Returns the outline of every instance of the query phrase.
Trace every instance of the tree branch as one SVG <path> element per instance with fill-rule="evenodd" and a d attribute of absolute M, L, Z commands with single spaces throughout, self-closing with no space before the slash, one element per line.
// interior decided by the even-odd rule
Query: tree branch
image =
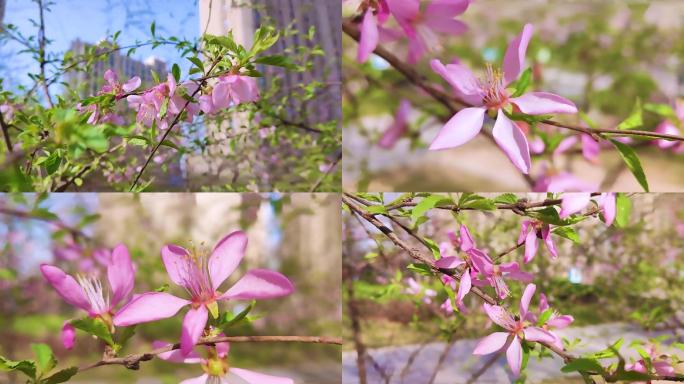
<path fill-rule="evenodd" d="M 45 67 L 47 63 L 45 56 L 46 40 L 45 30 L 44 13 L 44 7 L 43 0 L 37 0 L 39 7 L 39 18 L 40 20 L 38 37 L 39 41 L 39 61 L 41 78 L 40 79 L 48 103 L 51 108 L 55 107 L 54 106 L 49 90 L 46 80 L 46 74 Z"/>
<path fill-rule="evenodd" d="M 306 336 L 218 336 L 220 337 L 203 338 L 195 345 L 212 345 L 225 342 L 235 343 L 258 342 L 279 342 L 304 343 L 342 345 L 342 339 L 330 337 Z M 107 358 L 85 367 L 79 368 L 79 372 L 81 372 L 105 365 L 122 365 L 129 369 L 135 370 L 139 369 L 140 362 L 152 360 L 156 356 L 162 353 L 180 349 L 180 344 L 176 343 L 147 352 L 143 353 L 133 354 L 123 357 L 111 358 Z"/>
<path fill-rule="evenodd" d="M 4 117 L 1 110 L 0 112 L 0 127 L 2 130 L 4 141 L 7 148 L 9 152 L 13 152 L 13 148 L 9 134 L 9 125 L 5 122 Z"/>

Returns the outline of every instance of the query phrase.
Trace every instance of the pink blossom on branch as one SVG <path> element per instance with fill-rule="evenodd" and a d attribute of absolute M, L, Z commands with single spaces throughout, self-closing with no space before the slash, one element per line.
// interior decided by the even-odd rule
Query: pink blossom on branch
<path fill-rule="evenodd" d="M 522 224 L 518 240 L 518 244 L 525 244 L 524 262 L 528 263 L 536 256 L 538 248 L 538 239 L 541 238 L 546 246 L 553 259 L 557 259 L 558 255 L 555 244 L 551 236 L 551 229 L 549 224 L 545 224 L 537 221 L 525 220 Z"/>
<path fill-rule="evenodd" d="M 505 332 L 495 332 L 484 338 L 478 343 L 473 352 L 474 355 L 485 355 L 497 352 L 505 348 L 507 360 L 513 374 L 517 378 L 520 374 L 523 358 L 522 341 L 536 341 L 551 344 L 555 342 L 554 336 L 544 329 L 532 325 L 524 319 L 527 317 L 529 305 L 536 288 L 535 284 L 528 284 L 524 291 L 520 301 L 520 311 L 519 316 L 514 317 L 503 308 L 504 307 L 483 303 L 484 309 L 490 319 L 496 324 L 503 328 Z"/>
<path fill-rule="evenodd" d="M 181 339 L 181 351 L 185 356 L 189 353 L 202 335 L 208 320 L 209 312 L 214 317 L 218 316 L 218 301 L 266 299 L 281 297 L 291 294 L 294 289 L 292 283 L 283 275 L 274 271 L 259 269 L 250 270 L 236 283 L 224 293 L 218 292 L 219 287 L 236 269 L 244 256 L 247 243 L 247 235 L 241 231 L 234 231 L 217 243 L 210 255 L 200 252 L 192 252 L 175 245 L 168 245 L 162 248 L 161 255 L 168 274 L 173 282 L 186 290 L 190 297 L 190 301 L 164 292 L 147 292 L 136 297 L 118 312 L 113 321 L 116 326 L 127 326 L 173 317 L 182 307 L 191 306 L 183 320 Z"/>
<path fill-rule="evenodd" d="M 394 122 L 392 124 L 383 134 L 378 143 L 378 146 L 384 149 L 392 149 L 396 144 L 405 134 L 408 129 L 408 120 L 411 109 L 411 105 L 409 101 L 404 98 L 400 103 L 396 113 Z"/>
<path fill-rule="evenodd" d="M 473 107 L 466 108 L 460 111 L 446 123 L 430 146 L 431 151 L 458 147 L 473 139 L 483 128 L 485 113 L 496 114 L 496 121 L 492 131 L 495 140 L 511 161 L 523 174 L 528 174 L 531 166 L 529 146 L 526 136 L 516 123 L 508 118 L 504 112 L 506 110 L 514 110 L 530 115 L 561 114 L 577 114 L 577 107 L 570 101 L 555 94 L 543 92 L 532 92 L 514 98 L 506 88 L 518 78 L 523 69 L 526 51 L 533 32 L 533 25 L 527 24 L 520 35 L 509 44 L 503 62 L 503 71 L 488 66 L 485 79 L 478 80 L 472 72 L 464 66 L 456 64 L 443 65 L 438 59 L 431 62 L 432 69 L 440 75 L 453 87 L 455 94 Z"/>
<path fill-rule="evenodd" d="M 360 6 L 364 13 L 361 25 L 359 45 L 357 55 L 357 61 L 361 63 L 367 61 L 370 55 L 376 48 L 380 40 L 381 30 L 380 26 L 386 22 L 390 15 L 389 8 L 386 0 L 362 0 Z"/>
<path fill-rule="evenodd" d="M 56 266 L 45 264 L 40 265 L 41 272 L 45 279 L 68 304 L 87 312 L 90 317 L 102 319 L 111 329 L 112 323 L 112 317 L 115 313 L 114 309 L 118 303 L 126 301 L 133 289 L 134 283 L 134 268 L 127 248 L 123 245 L 118 245 L 112 252 L 111 260 L 107 267 L 107 275 L 110 288 L 111 297 L 106 293 L 100 280 L 91 276 L 79 276 L 75 279 Z M 63 344 L 68 349 L 73 346 L 74 332 L 73 327 L 65 325 L 62 330 Z"/>
<path fill-rule="evenodd" d="M 469 7 L 471 0 L 433 0 L 421 11 L 420 0 L 387 0 L 390 12 L 395 18 L 408 38 L 409 44 L 408 62 L 414 65 L 429 51 L 441 46 L 440 42 L 442 38 L 439 34 L 456 35 L 464 33 L 468 29 L 465 23 L 455 19 L 459 15 L 463 14 Z"/>
<path fill-rule="evenodd" d="M 249 384 L 295 384 L 292 379 L 285 377 L 273 376 L 239 368 L 235 368 L 230 366 L 227 360 L 230 349 L 230 344 L 226 342 L 223 343 L 217 343 L 212 347 L 203 347 L 208 350 L 208 358 L 202 358 L 197 352 L 192 351 L 186 355 L 177 350 L 172 351 L 159 354 L 158 357 L 163 360 L 174 363 L 201 364 L 205 373 L 198 377 L 181 381 L 180 384 L 204 384 L 208 383 L 223 384 L 229 384 L 235 382 L 229 379 L 232 374 Z M 165 347 L 171 345 L 162 341 L 156 341 L 152 343 L 155 349 Z"/>

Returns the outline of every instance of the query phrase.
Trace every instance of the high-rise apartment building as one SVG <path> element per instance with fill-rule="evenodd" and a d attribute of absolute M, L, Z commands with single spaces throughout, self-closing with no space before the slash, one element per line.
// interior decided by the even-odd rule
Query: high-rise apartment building
<path fill-rule="evenodd" d="M 165 78 L 167 71 L 167 66 L 165 62 L 157 58 L 151 57 L 143 61 L 140 61 L 127 56 L 124 52 L 114 52 L 105 56 L 105 60 L 96 61 L 88 72 L 80 71 L 71 71 L 66 74 L 66 82 L 79 91 L 82 96 L 87 96 L 96 94 L 101 88 L 104 82 L 103 78 L 104 74 L 108 69 L 112 69 L 119 75 L 126 79 L 136 76 L 141 78 L 143 84 L 151 84 L 153 79 L 151 70 L 154 70 L 161 78 Z M 79 40 L 76 40 L 71 43 L 70 50 L 75 55 L 80 55 L 84 54 L 87 48 L 92 45 Z"/>

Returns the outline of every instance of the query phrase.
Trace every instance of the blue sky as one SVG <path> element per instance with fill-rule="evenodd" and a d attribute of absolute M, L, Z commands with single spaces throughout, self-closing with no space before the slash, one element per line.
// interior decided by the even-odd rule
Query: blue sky
<path fill-rule="evenodd" d="M 149 25 L 155 20 L 157 35 L 172 35 L 181 38 L 195 39 L 199 34 L 198 9 L 197 0 L 54 0 L 54 4 L 46 15 L 46 36 L 53 41 L 48 50 L 50 52 L 65 52 L 73 39 L 79 38 L 84 41 L 93 43 L 119 30 L 123 31 L 118 39 L 122 45 L 134 44 L 136 40 L 144 41 L 150 38 Z M 0 47 L 0 77 L 3 78 L 6 86 L 15 86 L 19 84 L 30 84 L 29 72 L 38 73 L 38 65 L 26 54 L 20 54 L 21 47 L 17 43 L 11 42 Z M 38 6 L 31 0 L 8 0 L 4 23 L 16 25 L 27 36 L 34 34 L 37 30 L 30 20 L 38 20 Z M 163 46 L 156 49 L 141 48 L 132 56 L 140 60 L 153 55 L 159 57 L 168 63 L 177 62 L 185 72 L 189 66 L 189 61 L 180 58 L 178 53 L 172 48 Z"/>

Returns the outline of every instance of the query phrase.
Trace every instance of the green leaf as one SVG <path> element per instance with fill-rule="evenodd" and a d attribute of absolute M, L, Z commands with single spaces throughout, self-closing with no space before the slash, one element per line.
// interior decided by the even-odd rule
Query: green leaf
<path fill-rule="evenodd" d="M 649 188 L 648 183 L 639 159 L 635 152 L 631 147 L 616 140 L 610 139 L 610 141 L 616 148 L 625 162 L 627 166 L 645 191 L 649 193 Z"/>
<path fill-rule="evenodd" d="M 43 381 L 43 384 L 54 384 L 63 383 L 69 381 L 72 377 L 78 373 L 78 367 L 68 367 L 70 368 L 63 369 L 57 372 Z"/>
<path fill-rule="evenodd" d="M 168 110 L 169 100 L 171 99 L 167 98 L 164 98 L 159 113 L 159 117 L 160 119 L 164 119 L 166 116 Z"/>
<path fill-rule="evenodd" d="M 638 98 L 633 111 L 631 115 L 616 127 L 622 130 L 632 129 L 643 126 L 643 111 L 641 106 L 641 102 Z"/>
<path fill-rule="evenodd" d="M 46 374 L 50 372 L 57 364 L 57 362 L 51 348 L 47 344 L 39 343 L 31 344 L 31 347 L 34 353 L 35 357 L 36 364 L 38 371 L 42 374 Z"/>
<path fill-rule="evenodd" d="M 540 328 L 541 327 L 549 320 L 554 313 L 554 309 L 548 308 L 542 314 L 539 318 L 537 324 Z"/>
<path fill-rule="evenodd" d="M 179 66 L 177 65 L 179 64 L 174 63 L 172 67 L 172 72 L 173 76 L 176 81 L 176 82 L 180 82 L 181 75 L 181 71 Z"/>
<path fill-rule="evenodd" d="M 613 378 L 621 382 L 632 382 L 636 381 L 643 382 L 648 382 L 652 379 L 651 375 L 645 373 L 634 371 L 623 371 L 615 374 Z"/>
<path fill-rule="evenodd" d="M 197 57 L 189 57 L 188 60 L 192 62 L 203 74 L 204 71 L 204 65 L 202 61 Z"/>
<path fill-rule="evenodd" d="M 256 59 L 253 63 L 282 67 L 286 68 L 291 69 L 296 67 L 291 61 L 290 59 L 284 56 L 280 55 L 271 55 L 267 56 L 263 56 Z"/>
<path fill-rule="evenodd" d="M 678 120 L 678 116 L 674 110 L 670 105 L 664 104 L 660 104 L 648 103 L 643 106 L 643 109 L 649 112 L 654 113 L 661 116 L 666 118 Z"/>
<path fill-rule="evenodd" d="M 22 372 L 31 378 L 35 378 L 36 374 L 36 369 L 35 362 L 31 360 L 26 360 L 16 361 L 8 360 L 1 356 L 0 357 L 0 369 L 6 371 L 18 371 Z"/>
<path fill-rule="evenodd" d="M 623 193 L 618 193 L 616 197 L 616 212 L 615 225 L 619 228 L 624 228 L 629 225 L 629 220 L 631 212 L 632 204 L 631 200 Z"/>
<path fill-rule="evenodd" d="M 524 94 L 531 82 L 532 78 L 532 70 L 533 69 L 529 68 L 523 72 L 515 83 L 511 84 L 511 87 L 515 88 L 515 91 L 511 97 L 518 97 Z"/>
<path fill-rule="evenodd" d="M 256 304 L 254 299 L 246 308 L 232 318 L 232 314 L 225 312 L 219 319 L 219 326 L 225 330 L 230 327 L 240 322 L 247 317 L 248 314 L 252 311 Z"/>
<path fill-rule="evenodd" d="M 430 267 L 426 264 L 422 263 L 412 263 L 407 266 L 407 269 L 416 273 L 423 275 L 430 276 L 432 275 L 432 271 Z"/>
<path fill-rule="evenodd" d="M 156 23 L 157 22 L 153 21 L 150 26 L 150 31 L 152 36 L 155 36 L 156 28 Z"/>
<path fill-rule="evenodd" d="M 427 238 L 423 238 L 424 241 L 431 250 L 434 258 L 435 258 L 435 260 L 439 259 L 441 256 L 441 254 L 439 246 L 434 240 Z"/>
<path fill-rule="evenodd" d="M 577 233 L 574 228 L 567 226 L 563 227 L 558 227 L 553 230 L 552 233 L 572 241 L 575 243 L 579 243 L 580 241 L 579 235 Z"/>
<path fill-rule="evenodd" d="M 116 343 L 119 350 L 123 348 L 135 333 L 136 326 L 134 324 L 133 326 L 123 327 L 117 328 L 116 337 Z"/>
<path fill-rule="evenodd" d="M 10 269 L 4 268 L 0 268 L 0 280 L 2 280 L 11 281 L 16 279 L 17 275 L 16 271 Z"/>
<path fill-rule="evenodd" d="M 599 362 L 595 359 L 585 358 L 578 358 L 566 364 L 564 367 L 560 368 L 562 372 L 567 373 L 576 371 L 587 372 L 599 373 L 603 372 L 603 368 Z"/>
<path fill-rule="evenodd" d="M 436 206 L 440 203 L 445 202 L 450 202 L 451 200 L 444 195 L 430 195 L 424 198 L 412 209 L 411 214 L 411 219 L 414 223 L 421 217 L 430 210 Z"/>
<path fill-rule="evenodd" d="M 114 346 L 114 342 L 111 334 L 107 326 L 101 320 L 88 317 L 70 321 L 72 326 L 83 331 L 87 333 L 95 336 L 106 342 L 109 346 Z"/>
<path fill-rule="evenodd" d="M 605 349 L 592 354 L 587 357 L 597 359 L 603 359 L 617 357 L 617 353 L 624 343 L 624 338 L 620 338 L 614 343 Z"/>
<path fill-rule="evenodd" d="M 515 194 L 511 193 L 505 193 L 494 198 L 494 202 L 497 204 L 513 204 L 517 203 L 518 199 L 518 198 Z"/>

